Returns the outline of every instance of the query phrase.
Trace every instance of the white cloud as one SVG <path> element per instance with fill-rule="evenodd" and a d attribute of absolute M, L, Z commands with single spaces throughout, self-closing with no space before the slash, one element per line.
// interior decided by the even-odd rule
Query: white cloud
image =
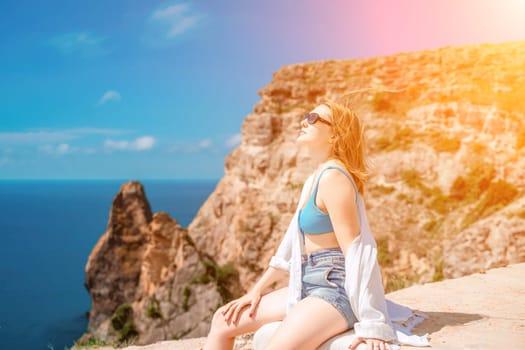
<path fill-rule="evenodd" d="M 167 37 L 171 39 L 172 38 L 182 33 L 193 26 L 194 26 L 198 19 L 197 15 L 192 17 L 180 18 L 182 19 L 178 20 L 174 23 L 172 23 L 171 27 L 167 34 Z"/>
<path fill-rule="evenodd" d="M 177 5 L 172 5 L 162 9 L 160 9 L 156 11 L 152 14 L 152 18 L 157 19 L 167 19 L 182 15 L 187 9 L 189 7 L 185 4 L 175 4 Z"/>
<path fill-rule="evenodd" d="M 132 131 L 121 129 L 113 129 L 93 128 L 88 127 L 84 128 L 75 128 L 59 130 L 47 130 L 20 132 L 0 132 L 0 159 L 15 154 L 28 154 L 34 152 L 34 148 L 27 148 L 27 146 L 35 146 L 39 153 L 54 156 L 61 156 L 69 154 L 79 154 L 90 155 L 95 154 L 103 150 L 119 150 L 142 151 L 152 149 L 156 143 L 156 139 L 151 136 L 146 136 L 138 137 L 133 140 L 119 140 L 107 139 L 104 144 L 104 148 L 99 145 L 101 141 L 99 136 L 118 135 L 129 133 Z M 82 143 L 86 146 L 72 146 L 71 141 L 78 140 L 78 143 Z M 95 141 L 99 146 L 92 146 Z"/>
<path fill-rule="evenodd" d="M 187 4 L 175 4 L 157 10 L 152 14 L 150 18 L 156 26 L 158 26 L 157 32 L 160 32 L 164 38 L 169 40 L 174 38 L 185 32 L 195 26 L 204 15 L 194 13 Z"/>
<path fill-rule="evenodd" d="M 104 144 L 104 147 L 109 150 L 125 150 L 129 148 L 129 142 L 127 141 L 120 141 L 106 140 Z"/>
<path fill-rule="evenodd" d="M 102 105 L 109 101 L 119 101 L 121 98 L 121 96 L 119 92 L 112 90 L 108 90 L 110 91 L 105 92 L 103 96 L 99 99 L 98 104 L 98 105 Z"/>
<path fill-rule="evenodd" d="M 74 129 L 52 130 L 39 130 L 15 132 L 0 132 L 0 145 L 42 144 L 46 144 L 65 143 L 74 139 L 77 139 L 84 136 L 95 135 L 116 135 L 129 133 L 129 130 L 117 129 L 87 128 L 72 128 Z"/>
<path fill-rule="evenodd" d="M 239 133 L 238 133 L 231 136 L 225 141 L 225 145 L 228 147 L 235 147 L 239 146 L 241 141 L 242 135 Z"/>
<path fill-rule="evenodd" d="M 103 48 L 102 45 L 106 38 L 96 36 L 88 32 L 72 32 L 55 36 L 48 41 L 49 44 L 59 50 L 61 53 L 66 54 L 80 53 L 90 55 L 100 55 L 109 52 Z"/>
<path fill-rule="evenodd" d="M 51 143 L 71 140 L 77 137 L 73 134 L 58 130 L 59 131 L 47 131 L 43 130 L 41 131 L 13 132 L 0 132 L 0 144 L 30 144 L 47 143 Z"/>
<path fill-rule="evenodd" d="M 212 141 L 209 139 L 203 139 L 205 140 L 201 140 L 198 144 L 198 147 L 202 149 L 204 149 L 208 148 L 212 145 Z"/>
<path fill-rule="evenodd" d="M 78 134 L 88 134 L 109 135 L 114 135 L 130 133 L 131 132 L 130 130 L 120 129 L 110 129 L 96 128 L 84 127 L 86 128 L 81 128 L 65 129 L 64 131 L 69 133 Z"/>
<path fill-rule="evenodd" d="M 206 150 L 213 150 L 212 145 L 213 147 L 213 141 L 208 138 L 203 140 L 181 143 L 177 144 L 168 149 L 169 152 L 180 153 L 195 153 L 200 152 Z"/>
<path fill-rule="evenodd" d="M 155 139 L 153 137 L 149 136 L 145 136 L 143 137 L 137 138 L 133 143 L 134 150 L 135 149 L 140 151 L 145 150 L 147 150 L 152 149 L 155 143 Z"/>
<path fill-rule="evenodd" d="M 104 148 L 109 151 L 113 151 L 117 150 L 124 151 L 122 150 L 137 151 L 143 151 L 148 150 L 153 148 L 156 142 L 155 138 L 150 136 L 144 136 L 136 139 L 132 141 L 122 140 L 117 140 L 117 141 L 109 139 L 104 142 Z"/>
<path fill-rule="evenodd" d="M 69 144 L 63 143 L 62 143 L 55 146 L 51 145 L 43 145 L 38 148 L 39 151 L 46 154 L 59 156 L 75 152 L 76 150 L 77 149 L 72 149 Z"/>
<path fill-rule="evenodd" d="M 80 153 L 81 152 L 87 155 L 91 155 L 97 153 L 97 152 L 96 148 L 91 147 L 88 147 L 80 149 Z"/>
<path fill-rule="evenodd" d="M 68 153 L 70 150 L 70 146 L 67 144 L 66 144 L 62 143 L 64 144 L 59 144 L 56 148 L 57 153 L 62 155 Z"/>

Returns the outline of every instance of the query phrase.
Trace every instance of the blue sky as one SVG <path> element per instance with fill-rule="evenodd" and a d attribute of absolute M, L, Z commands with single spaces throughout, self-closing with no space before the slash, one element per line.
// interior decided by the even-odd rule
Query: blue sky
<path fill-rule="evenodd" d="M 217 179 L 223 176 L 223 158 L 239 144 L 241 123 L 259 99 L 257 91 L 271 81 L 273 73 L 286 64 L 330 59 L 351 59 L 456 45 L 525 40 L 525 2 L 517 0 L 500 1 L 402 0 L 396 2 L 368 1 L 277 0 L 257 1 L 240 0 L 164 1 L 129 0 L 53 1 L 1 0 L 0 8 L 0 179 L 46 178 L 51 179 Z"/>

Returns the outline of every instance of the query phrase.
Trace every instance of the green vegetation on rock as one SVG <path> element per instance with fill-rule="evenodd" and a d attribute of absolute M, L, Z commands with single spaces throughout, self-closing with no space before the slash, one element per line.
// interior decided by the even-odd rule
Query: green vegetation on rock
<path fill-rule="evenodd" d="M 405 288 L 413 284 L 418 281 L 418 276 L 416 275 L 394 275 L 389 277 L 385 287 L 385 293 L 393 292 L 393 291 Z"/>
<path fill-rule="evenodd" d="M 188 311 L 190 306 L 189 303 L 189 299 L 191 296 L 191 290 L 188 285 L 183 288 L 183 297 L 182 308 L 184 311 Z"/>
<path fill-rule="evenodd" d="M 162 318 L 162 315 L 160 309 L 159 301 L 153 296 L 149 298 L 146 310 L 146 316 L 154 319 L 158 318 Z"/>
<path fill-rule="evenodd" d="M 395 127 L 393 135 L 389 136 L 383 136 L 379 138 L 375 141 L 375 146 L 378 151 L 388 152 L 399 149 L 404 150 L 408 149 L 412 144 L 418 135 L 408 126 L 401 127 Z"/>
<path fill-rule="evenodd" d="M 376 244 L 377 242 L 377 258 L 379 265 L 384 266 L 388 266 L 392 265 L 392 258 L 389 252 L 388 245 L 388 239 L 386 238 L 378 238 Z"/>
<path fill-rule="evenodd" d="M 440 136 L 440 137 L 435 138 L 432 143 L 432 145 L 436 152 L 448 152 L 453 153 L 458 151 L 461 145 L 461 141 L 456 137 L 444 137 Z"/>
<path fill-rule="evenodd" d="M 515 186 L 502 179 L 490 184 L 487 190 L 483 195 L 481 199 L 464 219 L 463 226 L 466 227 L 478 220 L 487 216 L 504 207 L 515 199 L 519 193 L 519 192 Z"/>
<path fill-rule="evenodd" d="M 450 197 L 456 200 L 469 203 L 480 198 L 481 194 L 486 191 L 494 178 L 496 174 L 494 166 L 481 160 L 475 160 L 469 167 L 469 169 L 465 176 L 460 176 L 455 180 L 450 189 Z"/>
<path fill-rule="evenodd" d="M 206 270 L 198 277 L 192 280 L 192 283 L 196 283 L 205 284 L 214 281 L 216 284 L 217 290 L 220 295 L 224 303 L 233 299 L 235 293 L 231 290 L 237 283 L 239 278 L 239 274 L 232 262 L 229 262 L 223 265 L 219 265 L 209 258 L 205 258 L 201 261 Z"/>
<path fill-rule="evenodd" d="M 129 341 L 137 337 L 138 333 L 135 328 L 133 321 L 133 311 L 132 307 L 128 304 L 121 304 L 116 310 L 111 318 L 111 324 L 114 330 L 118 332 L 118 341 L 120 342 Z"/>

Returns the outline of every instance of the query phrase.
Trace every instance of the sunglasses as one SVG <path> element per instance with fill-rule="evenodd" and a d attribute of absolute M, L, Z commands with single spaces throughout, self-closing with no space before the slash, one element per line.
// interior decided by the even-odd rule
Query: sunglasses
<path fill-rule="evenodd" d="M 303 120 L 307 120 L 308 123 L 312 125 L 319 121 L 327 125 L 332 126 L 332 124 L 328 121 L 327 120 L 322 118 L 318 113 L 312 112 L 314 113 L 308 113 L 304 115 Z"/>

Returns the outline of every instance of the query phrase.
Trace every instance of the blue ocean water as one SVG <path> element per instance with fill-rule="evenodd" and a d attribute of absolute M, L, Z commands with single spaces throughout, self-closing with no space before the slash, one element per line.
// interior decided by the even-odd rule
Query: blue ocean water
<path fill-rule="evenodd" d="M 50 349 L 60 350 L 71 347 L 75 339 L 79 338 L 87 328 L 86 313 L 91 307 L 89 294 L 84 287 L 85 265 L 92 249 L 105 230 L 112 201 L 125 181 L 111 180 L 0 180 L 0 350 L 27 350 Z M 189 224 L 203 203 L 215 188 L 218 180 L 141 180 L 153 212 L 166 211 L 184 227 Z"/>

